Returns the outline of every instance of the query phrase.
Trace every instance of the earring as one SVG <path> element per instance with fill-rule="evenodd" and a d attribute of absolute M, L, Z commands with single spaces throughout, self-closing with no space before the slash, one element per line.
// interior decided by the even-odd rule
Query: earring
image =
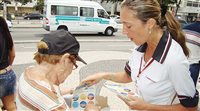
<path fill-rule="evenodd" d="M 148 32 L 150 35 L 152 31 L 150 30 L 152 29 L 148 29 Z"/>

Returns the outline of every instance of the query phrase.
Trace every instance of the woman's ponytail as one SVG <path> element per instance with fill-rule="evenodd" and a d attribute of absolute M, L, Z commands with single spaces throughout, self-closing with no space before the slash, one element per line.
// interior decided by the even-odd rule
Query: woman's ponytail
<path fill-rule="evenodd" d="M 162 17 L 161 18 L 161 23 L 160 21 L 161 25 L 160 23 L 161 27 L 167 26 L 166 27 L 167 29 L 170 33 L 171 34 L 173 39 L 179 43 L 183 50 L 184 53 L 188 58 L 189 54 L 189 50 L 186 45 L 186 39 L 184 34 L 181 28 L 180 24 L 174 17 L 171 13 L 172 12 L 166 11 L 165 15 Z"/>

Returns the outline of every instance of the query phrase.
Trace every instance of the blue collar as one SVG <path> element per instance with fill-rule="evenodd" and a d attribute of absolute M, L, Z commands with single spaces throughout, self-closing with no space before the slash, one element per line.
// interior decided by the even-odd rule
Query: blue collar
<path fill-rule="evenodd" d="M 162 36 L 156 48 L 156 50 L 155 50 L 153 55 L 152 58 L 158 62 L 160 62 L 162 64 L 164 61 L 168 53 L 170 46 L 171 46 L 172 38 L 168 32 L 166 31 L 165 31 Z M 143 53 L 145 52 L 147 47 L 147 43 L 144 43 L 144 44 L 138 47 L 137 50 L 138 51 Z"/>

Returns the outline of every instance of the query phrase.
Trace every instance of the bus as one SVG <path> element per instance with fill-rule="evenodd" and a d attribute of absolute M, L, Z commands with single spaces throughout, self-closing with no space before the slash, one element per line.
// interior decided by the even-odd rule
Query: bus
<path fill-rule="evenodd" d="M 117 32 L 118 28 L 117 29 L 117 24 L 115 20 L 109 17 L 108 13 L 105 10 L 99 3 L 92 1 L 88 1 L 70 0 L 45 0 L 44 3 L 44 9 L 43 28 L 49 31 L 53 31 L 63 29 L 70 32 L 75 33 L 79 32 L 86 33 L 100 33 L 104 34 L 108 36 L 112 36 L 114 32 Z"/>

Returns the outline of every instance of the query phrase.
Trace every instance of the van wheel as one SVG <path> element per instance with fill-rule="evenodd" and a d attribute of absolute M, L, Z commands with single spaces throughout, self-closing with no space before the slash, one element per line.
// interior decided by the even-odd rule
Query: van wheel
<path fill-rule="evenodd" d="M 60 28 L 59 26 L 57 30 L 62 30 L 62 29 L 66 31 L 68 31 L 68 28 L 65 26 L 60 26 Z"/>
<path fill-rule="evenodd" d="M 110 27 L 105 30 L 105 35 L 110 36 L 112 36 L 114 32 L 113 28 Z"/>

